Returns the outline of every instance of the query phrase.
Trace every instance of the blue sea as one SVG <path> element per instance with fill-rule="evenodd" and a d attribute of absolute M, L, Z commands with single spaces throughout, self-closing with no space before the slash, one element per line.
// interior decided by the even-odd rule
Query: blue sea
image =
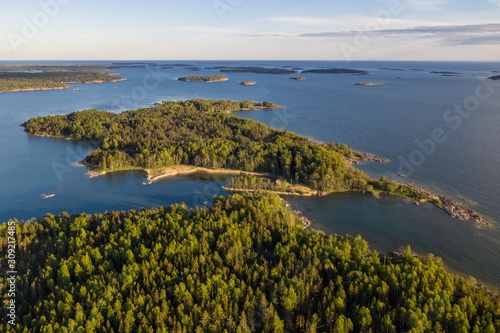
<path fill-rule="evenodd" d="M 149 106 L 161 100 L 180 100 L 198 98 L 268 101 L 283 105 L 284 109 L 236 112 L 238 116 L 255 119 L 276 128 L 292 131 L 319 141 L 347 143 L 356 150 L 374 153 L 391 159 L 389 164 L 367 162 L 357 166 L 374 177 L 385 176 L 427 187 L 438 193 L 450 196 L 483 214 L 493 225 L 491 229 L 478 228 L 472 224 L 451 219 L 447 214 L 428 204 L 420 206 L 394 198 L 379 199 L 363 194 L 338 194 L 323 198 L 285 198 L 295 207 L 313 219 L 313 226 L 329 233 L 361 235 L 380 253 L 396 250 L 408 244 L 419 254 L 432 253 L 442 258 L 450 270 L 475 277 L 481 282 L 500 288 L 500 100 L 500 82 L 485 79 L 493 75 L 499 75 L 500 63 L 430 62 L 389 62 L 225 61 L 154 61 L 144 67 L 115 69 L 128 80 L 122 82 L 84 85 L 76 83 L 66 90 L 0 94 L 0 222 L 13 218 L 23 220 L 64 211 L 71 213 L 134 209 L 183 202 L 191 206 L 200 205 L 215 195 L 226 194 L 221 188 L 228 178 L 199 175 L 166 179 L 144 186 L 145 174 L 141 172 L 121 172 L 89 179 L 85 169 L 76 165 L 92 148 L 89 144 L 28 136 L 19 125 L 31 117 L 53 114 L 62 114 L 93 108 L 117 112 Z M 210 84 L 181 82 L 176 79 L 181 76 L 218 74 L 213 66 L 253 66 L 310 69 L 332 67 L 352 68 L 369 71 L 369 75 L 331 74 L 296 74 L 307 77 L 306 81 L 289 80 L 289 75 L 242 73 L 226 73 L 230 81 Z M 385 83 L 370 87 L 354 85 L 365 81 Z M 238 83 L 244 80 L 257 81 L 255 86 L 242 86 Z M 192 65 L 161 68 L 173 64 Z M 47 199 L 42 194 L 55 194 Z"/>

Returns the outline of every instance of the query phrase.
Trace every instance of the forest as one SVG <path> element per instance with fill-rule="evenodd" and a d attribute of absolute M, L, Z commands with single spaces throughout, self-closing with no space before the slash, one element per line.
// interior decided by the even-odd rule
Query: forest
<path fill-rule="evenodd" d="M 164 101 L 152 107 L 118 113 L 87 110 L 64 115 L 49 116 L 32 118 L 23 124 L 27 132 L 34 135 L 60 137 L 91 141 L 98 147 L 86 157 L 84 163 L 95 172 L 102 172 L 135 169 L 155 170 L 155 174 L 163 168 L 179 164 L 216 169 L 233 169 L 273 175 L 290 184 L 304 185 L 322 195 L 334 192 L 359 191 L 381 194 L 390 194 L 418 202 L 431 202 L 455 218 L 474 221 L 484 225 L 490 225 L 479 214 L 447 197 L 436 195 L 427 190 L 382 177 L 376 181 L 351 165 L 353 161 L 364 159 L 385 162 L 383 158 L 371 154 L 355 152 L 348 145 L 336 143 L 319 143 L 291 132 L 272 129 L 264 124 L 232 115 L 230 111 L 278 108 L 276 104 L 267 101 L 261 102 L 195 99 L 184 101 Z"/>
<path fill-rule="evenodd" d="M 90 215 L 48 214 L 43 218 L 15 224 L 17 243 L 17 277 L 16 284 L 17 326 L 13 327 L 0 320 L 0 332 L 311 332 L 500 332 L 500 306 L 499 298 L 477 287 L 473 278 L 466 279 L 447 273 L 441 260 L 429 254 L 421 259 L 414 257 L 409 246 L 398 258 L 386 258 L 368 247 L 367 242 L 360 237 L 329 235 L 317 230 L 303 228 L 299 219 L 279 196 L 263 193 L 214 197 L 211 207 L 189 209 L 183 204 L 124 212 L 108 212 Z M 7 254 L 7 237 L 0 237 L 0 257 L 5 258 Z M 8 288 L 6 279 L 0 279 L 0 289 L 3 295 Z M 9 227 L 5 224 L 0 227 L 0 234 L 6 235 Z M 6 318 L 6 307 L 0 309 L 2 318 Z"/>
<path fill-rule="evenodd" d="M 39 117 L 28 120 L 23 125 L 28 133 L 36 135 L 46 135 L 92 141 L 98 144 L 97 149 L 86 157 L 85 162 L 91 169 L 99 171 L 108 171 L 132 168 L 156 169 L 181 164 L 212 168 L 223 168 L 266 173 L 277 175 L 288 181 L 301 183 L 323 192 L 369 189 L 369 177 L 346 162 L 345 154 L 353 154 L 352 151 L 342 145 L 315 143 L 309 139 L 287 131 L 275 130 L 259 122 L 238 117 L 227 113 L 233 110 L 275 107 L 274 103 L 266 102 L 262 103 L 204 100 L 190 100 L 177 102 L 164 102 L 154 107 L 124 112 L 119 114 L 89 110 L 63 115 Z"/>

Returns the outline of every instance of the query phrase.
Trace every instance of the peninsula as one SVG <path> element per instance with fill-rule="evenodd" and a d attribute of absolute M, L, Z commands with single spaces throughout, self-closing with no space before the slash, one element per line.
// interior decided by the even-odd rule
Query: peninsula
<path fill-rule="evenodd" d="M 291 132 L 275 130 L 259 122 L 234 116 L 230 112 L 244 109 L 271 108 L 278 106 L 269 102 L 262 103 L 207 100 L 198 99 L 178 102 L 166 101 L 151 107 L 117 114 L 95 110 L 87 110 L 69 114 L 32 118 L 23 124 L 28 134 L 49 136 L 97 142 L 97 148 L 86 157 L 83 163 L 94 173 L 98 174 L 120 170 L 135 169 L 145 169 L 152 178 L 171 172 L 173 166 L 183 165 L 216 170 L 224 174 L 228 169 L 246 173 L 268 174 L 288 182 L 307 187 L 320 195 L 336 192 L 355 191 L 394 195 L 417 202 L 430 202 L 447 211 L 447 201 L 407 184 L 402 184 L 382 177 L 378 180 L 372 179 L 360 170 L 354 168 L 351 161 L 363 159 L 378 160 L 371 154 L 354 152 L 348 145 L 315 142 Z M 470 214 L 461 214 L 455 217 L 466 220 L 473 218 L 478 222 L 484 222 L 480 216 L 470 210 Z"/>
<path fill-rule="evenodd" d="M 70 84 L 84 84 L 114 82 L 122 81 L 126 79 L 119 76 L 114 73 L 110 72 L 108 67 L 104 66 L 83 65 L 0 65 L 0 92 L 22 92 L 42 90 L 53 90 L 68 89 Z"/>

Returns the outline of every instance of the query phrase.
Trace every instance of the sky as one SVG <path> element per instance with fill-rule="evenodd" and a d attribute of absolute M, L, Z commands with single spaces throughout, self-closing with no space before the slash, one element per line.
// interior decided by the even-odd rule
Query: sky
<path fill-rule="evenodd" d="M 348 60 L 500 61 L 500 0 L 266 0 L 119 0 L 0 0 L 0 60 Z"/>

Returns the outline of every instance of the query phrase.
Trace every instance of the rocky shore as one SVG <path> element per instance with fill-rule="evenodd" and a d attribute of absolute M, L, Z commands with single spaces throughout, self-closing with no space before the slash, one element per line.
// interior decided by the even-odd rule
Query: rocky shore
<path fill-rule="evenodd" d="M 478 224 L 486 226 L 491 226 L 491 224 L 484 219 L 480 214 L 469 208 L 465 207 L 453 199 L 440 195 L 434 193 L 427 189 L 410 184 L 408 185 L 417 193 L 421 195 L 427 199 L 426 201 L 430 201 L 440 208 L 444 210 L 452 217 L 462 221 L 469 221 L 471 220 Z"/>
<path fill-rule="evenodd" d="M 302 222 L 303 226 L 303 229 L 307 229 L 307 228 L 311 227 L 312 223 L 312 221 L 304 215 L 304 213 L 299 210 L 293 210 L 293 211 L 298 217 Z M 291 207 L 290 206 L 287 202 L 287 207 Z"/>
<path fill-rule="evenodd" d="M 359 152 L 357 154 L 360 159 L 366 161 L 371 161 L 381 163 L 388 163 L 391 161 L 388 159 L 371 153 Z"/>
<path fill-rule="evenodd" d="M 241 80 L 240 85 L 247 86 L 252 86 L 256 85 L 256 82 L 254 81 L 242 81 Z"/>

